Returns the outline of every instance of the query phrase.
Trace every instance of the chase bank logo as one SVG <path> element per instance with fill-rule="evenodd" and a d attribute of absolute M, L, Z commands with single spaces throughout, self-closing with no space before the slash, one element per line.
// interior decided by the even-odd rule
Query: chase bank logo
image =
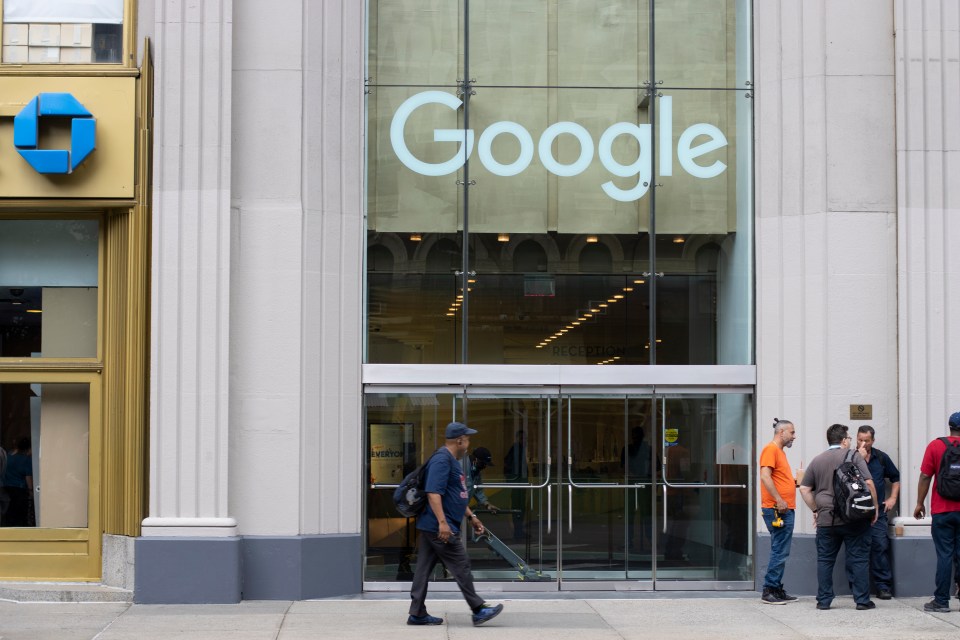
<path fill-rule="evenodd" d="M 70 93 L 40 93 L 27 104 L 14 119 L 14 145 L 20 154 L 39 174 L 68 174 L 77 168 L 90 154 L 95 148 L 96 128 L 96 121 L 92 114 Z M 71 144 L 69 150 L 55 149 L 38 149 L 39 121 L 43 117 L 71 117 Z"/>

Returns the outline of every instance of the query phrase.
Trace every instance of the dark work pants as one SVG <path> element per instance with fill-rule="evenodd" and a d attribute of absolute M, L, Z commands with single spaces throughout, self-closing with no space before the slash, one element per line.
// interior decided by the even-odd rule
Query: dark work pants
<path fill-rule="evenodd" d="M 447 543 L 442 543 L 434 532 L 419 531 L 419 540 L 416 567 L 411 590 L 411 602 L 409 613 L 416 616 L 427 615 L 425 604 L 428 588 L 429 578 L 438 562 L 443 564 L 456 581 L 467 603 L 472 610 L 483 605 L 484 601 L 475 590 L 468 556 L 459 535 L 451 536 Z"/>
<path fill-rule="evenodd" d="M 892 582 L 892 575 L 889 552 L 888 523 L 887 513 L 883 512 L 878 517 L 877 522 L 871 526 L 871 546 L 870 559 L 871 573 L 874 585 L 877 590 L 891 590 Z"/>
<path fill-rule="evenodd" d="M 937 558 L 937 566 L 935 578 L 936 586 L 933 599 L 939 604 L 945 606 L 949 604 L 951 580 L 955 562 L 960 558 L 960 511 L 933 514 L 931 532 Z M 956 580 L 960 580 L 960 576 L 957 576 Z"/>
<path fill-rule="evenodd" d="M 869 519 L 856 523 L 851 523 L 832 526 L 818 526 L 816 530 L 816 542 L 818 559 L 817 572 L 818 582 L 817 603 L 829 605 L 835 597 L 833 586 L 833 570 L 841 545 L 845 548 L 846 561 L 845 566 L 847 577 L 856 603 L 865 604 L 870 600 L 869 591 L 869 562 L 871 539 L 871 524 Z"/>

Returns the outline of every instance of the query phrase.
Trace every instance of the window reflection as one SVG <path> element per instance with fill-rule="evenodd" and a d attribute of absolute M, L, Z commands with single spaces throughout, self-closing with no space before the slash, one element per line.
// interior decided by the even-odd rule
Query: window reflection
<path fill-rule="evenodd" d="M 97 352 L 98 298 L 98 258 L 99 224 L 97 220 L 0 220 L 0 357 L 22 358 L 39 357 L 95 357 Z"/>

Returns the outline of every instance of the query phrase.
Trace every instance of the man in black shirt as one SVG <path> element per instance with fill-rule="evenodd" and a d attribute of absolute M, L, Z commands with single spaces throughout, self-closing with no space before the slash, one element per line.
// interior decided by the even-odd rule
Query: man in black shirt
<path fill-rule="evenodd" d="M 892 597 L 892 574 L 889 553 L 888 524 L 888 514 L 896 505 L 900 489 L 900 473 L 888 454 L 874 447 L 875 431 L 872 426 L 864 425 L 857 430 L 858 450 L 866 462 L 877 493 L 879 512 L 877 520 L 872 526 L 870 562 L 872 578 L 878 599 L 887 600 Z M 885 498 L 885 479 L 890 481 L 890 496 Z"/>

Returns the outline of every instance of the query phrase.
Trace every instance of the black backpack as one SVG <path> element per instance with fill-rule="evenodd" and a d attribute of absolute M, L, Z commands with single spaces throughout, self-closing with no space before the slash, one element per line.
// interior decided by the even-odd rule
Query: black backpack
<path fill-rule="evenodd" d="M 425 472 L 430 462 L 437 452 L 434 452 L 428 460 L 404 477 L 394 492 L 393 497 L 396 508 L 400 514 L 406 517 L 416 517 L 423 511 L 427 503 L 427 495 L 424 489 Z"/>
<path fill-rule="evenodd" d="M 834 501 L 833 516 L 845 522 L 855 522 L 873 517 L 876 509 L 875 503 L 864 478 L 858 467 L 853 461 L 854 450 L 848 450 L 843 461 L 836 470 L 834 476 Z"/>
<path fill-rule="evenodd" d="M 940 437 L 946 446 L 942 457 L 937 475 L 937 491 L 941 497 L 949 500 L 960 501 L 960 443 L 955 443 L 944 437 Z"/>

